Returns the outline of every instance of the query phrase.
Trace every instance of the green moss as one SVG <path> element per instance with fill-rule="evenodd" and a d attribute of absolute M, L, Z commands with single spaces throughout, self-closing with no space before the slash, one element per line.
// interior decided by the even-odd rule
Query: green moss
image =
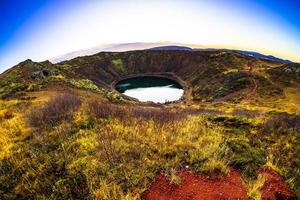
<path fill-rule="evenodd" d="M 16 70 L 13 70 L 11 71 L 6 74 L 5 74 L 4 78 L 2 78 L 0 79 L 0 83 L 1 85 L 9 83 L 18 81 L 22 76 L 20 72 Z"/>
<path fill-rule="evenodd" d="M 300 64 L 295 63 L 287 65 L 284 69 L 283 67 L 283 72 L 287 74 L 291 74 L 293 75 L 300 76 Z"/>
<path fill-rule="evenodd" d="M 122 101 L 123 97 L 122 99 L 121 95 L 115 92 L 108 92 L 107 94 L 107 98 L 111 100 L 113 102 L 118 102 Z"/>
<path fill-rule="evenodd" d="M 228 94 L 230 92 L 228 88 L 224 86 L 222 86 L 218 88 L 215 92 L 215 96 L 220 97 L 226 96 L 226 94 Z"/>
<path fill-rule="evenodd" d="M 73 85 L 78 88 L 91 90 L 94 91 L 98 92 L 102 92 L 101 89 L 97 88 L 99 87 L 95 85 L 91 80 L 87 79 L 81 79 L 79 80 L 71 79 L 69 80 L 65 80 L 69 83 Z"/>
<path fill-rule="evenodd" d="M 27 84 L 23 79 L 22 75 L 19 71 L 15 70 L 14 70 L 4 75 L 4 77 L 0 79 L 0 97 L 2 98 L 6 98 L 12 96 L 16 96 L 20 94 L 27 89 L 28 85 Z"/>
<path fill-rule="evenodd" d="M 235 116 L 227 116 L 223 115 L 225 116 L 215 116 L 208 118 L 215 123 L 218 123 L 226 127 L 226 128 L 237 129 L 246 129 L 253 128 L 252 124 L 246 119 L 241 117 Z"/>
<path fill-rule="evenodd" d="M 252 177 L 253 177 L 257 176 L 255 170 L 260 166 L 264 165 L 266 162 L 266 153 L 262 149 L 250 145 L 248 140 L 246 139 L 233 138 L 226 141 L 225 143 L 228 148 L 227 156 L 228 156 L 230 161 L 230 165 L 231 165 L 243 171 L 244 175 Z"/>
<path fill-rule="evenodd" d="M 121 59 L 120 58 L 112 60 L 113 65 L 117 67 L 116 68 L 120 71 L 124 72 L 125 71 L 125 67 Z"/>
<path fill-rule="evenodd" d="M 220 98 L 218 97 L 223 97 L 234 92 L 244 89 L 248 87 L 250 83 L 249 79 L 249 75 L 245 73 L 239 72 L 235 72 L 237 73 L 232 73 L 226 74 L 226 76 L 221 84 L 221 86 L 215 90 L 214 95 L 215 97 Z"/>
<path fill-rule="evenodd" d="M 115 92 L 110 92 L 98 87 L 98 86 L 94 84 L 91 80 L 85 79 L 81 79 L 77 80 L 73 79 L 68 79 L 64 80 L 68 83 L 69 83 L 76 87 L 81 89 L 85 89 L 97 92 L 98 93 L 102 94 L 107 98 L 113 102 L 119 102 L 123 100 L 123 99 L 120 94 L 119 94 Z"/>
<path fill-rule="evenodd" d="M 36 83 L 32 83 L 30 84 L 29 84 L 26 90 L 27 91 L 36 91 L 40 89 L 41 87 L 42 86 Z"/>
<path fill-rule="evenodd" d="M 74 66 L 70 64 L 65 63 L 63 64 L 56 65 L 58 66 L 56 67 L 62 70 L 68 70 L 66 71 L 73 69 L 74 67 Z"/>

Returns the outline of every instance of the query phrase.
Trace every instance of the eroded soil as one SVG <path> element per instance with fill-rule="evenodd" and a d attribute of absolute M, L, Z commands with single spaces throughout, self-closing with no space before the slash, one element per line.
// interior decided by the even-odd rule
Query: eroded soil
<path fill-rule="evenodd" d="M 155 181 L 151 183 L 147 190 L 143 193 L 142 200 L 226 200 L 232 199 L 247 200 L 252 199 L 247 194 L 247 189 L 245 184 L 241 177 L 241 173 L 236 170 L 232 170 L 226 175 L 217 175 L 213 176 L 203 175 L 199 175 L 186 171 L 182 171 L 177 174 L 181 180 L 179 184 L 172 184 L 166 176 L 161 173 L 157 175 Z M 289 200 L 293 199 L 293 195 L 281 176 L 272 170 L 265 168 L 260 168 L 257 172 L 265 176 L 265 182 L 261 190 L 261 196 L 263 200 Z"/>

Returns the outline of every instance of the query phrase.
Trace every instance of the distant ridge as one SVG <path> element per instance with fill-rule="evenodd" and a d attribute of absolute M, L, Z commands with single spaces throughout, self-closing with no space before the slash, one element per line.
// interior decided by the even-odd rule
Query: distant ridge
<path fill-rule="evenodd" d="M 173 45 L 175 46 L 168 46 L 156 47 L 148 49 L 149 50 L 167 50 L 182 51 L 195 51 L 197 50 L 189 47 L 183 46 L 177 46 Z"/>
<path fill-rule="evenodd" d="M 246 55 L 254 57 L 268 60 L 281 62 L 288 63 L 293 63 L 292 61 L 279 58 L 275 57 L 271 55 L 265 55 L 257 52 L 249 51 L 235 50 L 236 52 Z"/>
<path fill-rule="evenodd" d="M 181 46 L 183 47 L 193 49 L 189 47 L 186 46 L 189 46 L 199 48 L 203 48 L 203 46 L 199 45 L 192 45 L 179 43 L 167 42 L 158 42 L 154 43 L 140 42 L 136 42 L 134 43 L 125 43 L 107 44 L 99 45 L 92 48 L 80 50 L 72 52 L 52 58 L 49 60 L 53 63 L 57 63 L 75 58 L 81 56 L 86 56 L 95 54 L 101 52 L 120 52 L 138 50 L 142 50 L 161 47 L 162 45 L 163 47 L 170 46 Z"/>
<path fill-rule="evenodd" d="M 205 48 L 197 49 L 184 46 L 178 46 L 175 45 L 171 46 L 164 46 L 156 47 L 148 49 L 149 50 L 155 50 L 176 51 L 201 51 L 205 50 L 212 51 L 220 50 L 227 51 L 233 51 L 241 54 L 250 56 L 262 59 L 279 62 L 288 63 L 293 63 L 292 61 L 279 58 L 276 57 L 271 55 L 265 55 L 257 52 L 249 51 L 238 50 L 226 49 Z"/>
<path fill-rule="evenodd" d="M 75 58 L 81 56 L 86 56 L 95 54 L 101 52 L 120 52 L 136 50 L 146 50 L 169 51 L 216 51 L 220 50 L 225 51 L 233 51 L 241 54 L 250 56 L 262 59 L 273 61 L 285 63 L 293 63 L 292 61 L 283 59 L 269 55 L 265 55 L 257 52 L 240 50 L 226 49 L 206 48 L 200 45 L 192 45 L 179 43 L 165 42 L 149 43 L 138 42 L 134 43 L 123 43 L 100 45 L 93 48 L 76 51 L 66 54 L 49 59 L 53 63 L 57 63 Z"/>

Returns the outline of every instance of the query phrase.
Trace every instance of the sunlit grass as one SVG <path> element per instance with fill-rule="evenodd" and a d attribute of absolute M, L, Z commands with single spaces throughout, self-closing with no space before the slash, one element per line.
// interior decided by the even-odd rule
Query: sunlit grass
<path fill-rule="evenodd" d="M 24 137 L 29 134 L 30 130 L 27 126 L 25 122 L 23 114 L 22 114 L 18 108 L 18 106 L 20 102 L 16 100 L 6 101 L 0 100 L 0 154 L 0 159 L 10 156 L 13 150 L 11 149 L 16 145 L 15 140 L 18 138 L 20 138 Z"/>
<path fill-rule="evenodd" d="M 25 191 L 31 191 L 35 194 L 39 194 L 46 187 L 51 187 L 42 195 L 46 196 L 54 195 L 58 197 L 65 198 L 72 194 L 72 180 L 76 179 L 80 192 L 79 196 L 89 193 L 92 198 L 105 199 L 139 199 L 142 193 L 158 172 L 163 172 L 173 184 L 180 184 L 180 179 L 175 172 L 184 168 L 197 173 L 228 173 L 229 166 L 240 167 L 245 176 L 251 175 L 258 166 L 263 164 L 264 146 L 249 145 L 253 137 L 261 137 L 258 127 L 268 119 L 260 115 L 248 118 L 235 116 L 235 114 L 247 115 L 250 107 L 244 108 L 238 105 L 236 109 L 230 106 L 224 116 L 216 116 L 208 114 L 200 114 L 186 115 L 176 114 L 177 119 L 171 115 L 150 109 L 138 109 L 134 115 L 131 106 L 113 105 L 102 99 L 98 102 L 108 108 L 106 114 L 96 115 L 92 112 L 102 112 L 102 108 L 95 110 L 95 106 L 86 101 L 75 111 L 72 120 L 64 120 L 52 129 L 47 129 L 32 133 L 25 123 L 24 116 L 17 108 L 19 104 L 17 101 L 3 101 L 0 115 L 2 119 L 9 112 L 13 112 L 13 117 L 1 122 L 1 132 L 6 133 L 1 135 L 1 158 L 10 158 L 11 169 L 20 165 L 26 173 L 20 176 L 14 172 L 5 173 L 4 177 L 16 176 L 17 184 L 14 189 L 15 193 L 25 195 Z M 263 185 L 263 179 L 260 177 L 249 185 L 249 195 L 256 200 L 260 198 L 259 188 Z M 269 156 L 266 160 L 265 165 L 285 175 L 287 171 L 280 162 Z M 283 141 L 274 143 L 269 153 L 279 156 L 278 152 Z M 28 142 L 15 143 L 15 139 L 25 135 L 32 135 Z M 61 175 L 57 176 L 53 174 L 51 179 L 47 174 L 48 170 L 59 170 Z M 42 107 L 47 101 L 34 101 L 32 107 Z M 294 144 L 288 141 L 283 146 L 286 151 L 290 151 Z M 298 187 L 296 180 L 288 179 L 292 187 Z M 131 117 L 120 117 L 121 112 Z M 193 109 L 199 109 L 204 107 L 197 105 Z M 9 157 L 16 154 L 14 159 Z M 33 178 L 38 173 L 39 177 Z M 183 112 L 185 107 L 180 108 Z M 215 120 L 220 120 L 217 124 Z M 28 155 L 34 156 L 29 158 Z"/>
<path fill-rule="evenodd" d="M 263 128 L 273 116 L 266 114 L 274 108 L 267 109 L 254 105 L 236 104 L 222 104 L 215 106 L 194 104 L 190 106 L 182 105 L 176 108 L 167 105 L 164 109 L 133 106 L 129 104 L 117 103 L 113 104 L 103 97 L 99 98 L 98 94 L 80 91 L 80 97 L 82 104 L 72 111 L 74 117 L 60 120 L 58 124 L 53 125 L 50 129 L 43 125 L 37 130 L 25 123 L 28 112 L 24 112 L 24 107 L 20 110 L 20 101 L 14 100 L 2 100 L 0 106 L 0 130 L 2 134 L 0 139 L 1 149 L 1 168 L 5 169 L 0 176 L 1 183 L 5 184 L 6 198 L 12 198 L 16 195 L 26 198 L 33 197 L 37 195 L 45 199 L 52 197 L 64 199 L 88 197 L 98 199 L 139 199 L 142 193 L 159 172 L 163 173 L 173 184 L 180 184 L 180 179 L 176 173 L 183 168 L 196 173 L 212 174 L 217 173 L 227 174 L 230 167 L 238 168 L 242 172 L 244 180 L 248 183 L 248 195 L 255 199 L 260 199 L 259 190 L 264 182 L 262 177 L 255 178 L 255 171 L 259 166 L 266 165 L 286 177 L 288 182 L 292 188 L 299 188 L 299 181 L 290 174 L 300 174 L 292 166 L 297 160 L 297 137 L 289 127 L 281 134 L 268 127 L 268 133 L 263 132 Z M 57 95 L 47 93 L 31 93 L 37 95 L 38 99 L 32 100 L 29 108 L 42 109 L 48 101 Z M 220 111 L 224 111 L 222 115 L 216 114 L 198 114 L 193 111 L 191 115 L 183 113 L 191 109 L 210 109 Z M 283 157 L 281 151 L 286 152 Z M 97 101 L 96 105 L 90 103 Z"/>
<path fill-rule="evenodd" d="M 137 195 L 135 192 L 143 190 L 159 170 L 164 170 L 171 180 L 176 183 L 179 181 L 176 177 L 175 173 L 176 169 L 180 169 L 183 164 L 190 164 L 191 169 L 200 172 L 213 172 L 216 170 L 225 173 L 228 171 L 226 162 L 219 156 L 222 152 L 220 146 L 223 141 L 218 128 L 212 125 L 214 129 L 204 122 L 206 117 L 191 117 L 182 122 L 178 122 L 158 127 L 151 121 L 132 121 L 130 127 L 118 120 L 113 120 L 103 121 L 93 129 L 78 132 L 85 137 L 77 140 L 80 145 L 80 154 L 79 158 L 80 162 L 72 162 L 72 168 L 75 163 L 82 165 L 86 159 L 94 159 L 90 156 L 94 154 L 104 171 L 111 171 L 113 174 L 104 173 L 102 178 L 112 184 L 110 188 L 115 189 L 119 188 L 131 190 L 133 196 Z M 107 185 L 94 185 L 96 194 L 101 195 L 105 199 L 108 194 L 114 195 L 114 191 L 107 191 Z M 96 183 L 95 176 L 91 177 L 87 174 L 89 180 Z M 119 183 L 119 187 L 115 187 L 114 183 Z M 110 196 L 111 199 L 117 199 L 116 196 Z"/>
<path fill-rule="evenodd" d="M 263 199 L 261 198 L 261 194 L 260 190 L 263 186 L 265 182 L 265 178 L 264 175 L 259 174 L 257 179 L 253 181 L 248 184 L 248 195 L 254 200 L 259 200 Z"/>

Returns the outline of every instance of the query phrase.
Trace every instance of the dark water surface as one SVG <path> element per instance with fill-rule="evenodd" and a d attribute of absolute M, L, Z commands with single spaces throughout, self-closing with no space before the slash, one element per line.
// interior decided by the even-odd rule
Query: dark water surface
<path fill-rule="evenodd" d="M 116 84 L 116 90 L 128 96 L 133 97 L 143 102 L 151 101 L 157 103 L 166 103 L 164 102 L 179 100 L 184 92 L 182 86 L 175 81 L 165 78 L 161 77 L 147 76 L 140 76 L 142 77 L 137 77 L 126 79 L 121 81 Z"/>

